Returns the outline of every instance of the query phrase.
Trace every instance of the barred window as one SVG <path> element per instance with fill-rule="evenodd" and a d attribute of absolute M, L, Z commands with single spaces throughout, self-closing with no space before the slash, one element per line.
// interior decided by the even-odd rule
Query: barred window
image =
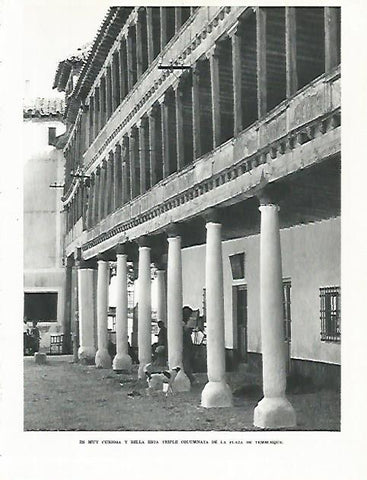
<path fill-rule="evenodd" d="M 332 342 L 340 342 L 341 330 L 340 307 L 340 287 L 335 286 L 333 287 L 324 287 L 320 288 L 320 308 L 321 330 L 321 341 Z"/>

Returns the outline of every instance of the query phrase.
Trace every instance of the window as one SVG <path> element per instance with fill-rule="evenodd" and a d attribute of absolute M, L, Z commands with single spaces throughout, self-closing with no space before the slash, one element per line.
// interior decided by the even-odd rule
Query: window
<path fill-rule="evenodd" d="M 242 279 L 245 277 L 245 254 L 243 253 L 239 253 L 241 254 L 237 254 L 229 256 L 231 267 L 233 280 L 237 280 Z"/>
<path fill-rule="evenodd" d="M 335 287 L 324 287 L 320 288 L 320 308 L 321 330 L 321 341 L 332 342 L 340 342 L 341 329 L 340 326 L 340 287 L 333 286 Z"/>

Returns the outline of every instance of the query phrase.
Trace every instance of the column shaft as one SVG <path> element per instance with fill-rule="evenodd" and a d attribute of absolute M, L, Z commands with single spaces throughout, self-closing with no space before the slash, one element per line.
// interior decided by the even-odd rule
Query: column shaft
<path fill-rule="evenodd" d="M 111 359 L 108 350 L 108 332 L 107 328 L 108 310 L 109 265 L 107 261 L 102 260 L 98 260 L 97 296 L 97 318 L 98 340 L 98 348 L 95 359 L 96 368 L 111 368 Z"/>
<path fill-rule="evenodd" d="M 219 59 L 217 54 L 214 53 L 210 55 L 210 64 L 211 86 L 212 117 L 213 141 L 213 148 L 221 144 L 221 122 L 220 111 L 219 70 Z"/>
<path fill-rule="evenodd" d="M 241 69 L 241 39 L 238 32 L 237 26 L 231 37 L 232 45 L 232 57 L 233 79 L 233 90 L 234 112 L 234 136 L 238 135 L 242 129 L 242 82 L 241 78 L 242 74 Z"/>
<path fill-rule="evenodd" d="M 147 14 L 147 37 L 148 59 L 148 65 L 150 65 L 154 59 L 153 35 L 153 16 L 152 7 L 148 7 L 146 8 Z"/>
<path fill-rule="evenodd" d="M 338 36 L 338 31 L 340 27 L 338 24 L 339 21 L 338 16 L 338 11 L 340 7 L 324 7 L 325 39 L 325 71 L 329 72 L 339 64 L 340 60 L 340 48 Z"/>
<path fill-rule="evenodd" d="M 278 206 L 273 204 L 260 205 L 261 217 L 260 250 L 260 300 L 261 334 L 263 369 L 263 385 L 264 397 L 255 408 L 254 417 L 254 425 L 264 428 L 272 428 L 294 426 L 296 422 L 294 410 L 285 396 L 286 382 L 286 362 L 283 319 L 283 298 L 281 252 L 278 213 Z"/>
<path fill-rule="evenodd" d="M 202 406 L 209 408 L 212 407 L 227 407 L 232 405 L 232 396 L 229 388 L 225 381 L 225 355 L 224 332 L 224 306 L 222 246 L 221 239 L 221 224 L 210 222 L 206 225 L 207 230 L 206 253 L 206 303 L 207 325 L 207 353 L 208 381 L 202 393 Z"/>
<path fill-rule="evenodd" d="M 78 352 L 78 357 L 80 361 L 89 364 L 94 363 L 96 351 L 94 346 L 95 342 L 94 335 L 94 317 L 95 315 L 93 297 L 93 281 L 94 269 L 78 268 L 78 289 L 79 293 L 78 298 L 79 308 L 79 342 L 80 344 Z"/>
<path fill-rule="evenodd" d="M 192 95 L 193 129 L 193 154 L 194 160 L 200 157 L 201 153 L 201 136 L 200 113 L 200 106 L 199 83 L 199 71 L 197 66 L 195 66 L 192 75 Z"/>
<path fill-rule="evenodd" d="M 176 132 L 177 154 L 177 170 L 180 170 L 184 165 L 184 150 L 183 127 L 183 111 L 182 96 L 182 92 L 178 86 L 175 90 L 175 101 L 176 123 Z"/>
<path fill-rule="evenodd" d="M 139 186 L 140 194 L 143 194 L 146 190 L 146 174 L 147 176 L 146 167 L 146 160 L 145 137 L 145 128 L 143 120 L 138 128 L 139 136 L 139 151 L 140 173 L 140 184 Z"/>
<path fill-rule="evenodd" d="M 161 104 L 161 118 L 162 146 L 163 168 L 163 179 L 169 175 L 169 140 L 168 117 L 168 106 L 164 100 Z"/>
<path fill-rule="evenodd" d="M 264 8 L 256 7 L 256 28 L 257 50 L 257 79 L 258 101 L 258 118 L 260 118 L 266 114 L 267 110 L 267 79 L 266 58 L 267 54 L 266 33 L 266 9 Z"/>
<path fill-rule="evenodd" d="M 166 326 L 167 323 L 167 300 L 166 291 L 165 270 L 157 270 L 157 319 L 163 321 Z"/>
<path fill-rule="evenodd" d="M 286 48 L 286 92 L 287 98 L 291 97 L 298 89 L 297 67 L 297 63 L 296 26 L 296 14 L 295 7 L 285 7 L 285 24 L 286 32 L 285 30 Z"/>
<path fill-rule="evenodd" d="M 156 149 L 157 149 L 156 142 L 157 142 L 156 137 L 157 133 L 156 120 L 153 109 L 149 115 L 149 133 L 150 167 L 150 185 L 153 186 L 157 181 L 157 171 L 156 164 L 157 160 Z"/>
<path fill-rule="evenodd" d="M 117 254 L 117 292 L 116 315 L 116 355 L 113 361 L 113 369 L 121 371 L 130 371 L 132 363 L 130 356 L 128 354 L 128 295 L 127 272 L 127 254 Z"/>
<path fill-rule="evenodd" d="M 150 262 L 150 248 L 145 246 L 139 248 L 138 301 L 138 341 L 139 363 L 139 368 L 138 375 L 140 379 L 145 378 L 144 367 L 151 362 L 151 285 Z"/>

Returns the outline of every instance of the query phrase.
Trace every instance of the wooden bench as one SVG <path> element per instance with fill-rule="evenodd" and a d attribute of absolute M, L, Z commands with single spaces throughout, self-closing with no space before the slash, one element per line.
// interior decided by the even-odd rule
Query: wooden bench
<path fill-rule="evenodd" d="M 54 353 L 61 354 L 63 349 L 63 344 L 64 334 L 50 334 L 50 354 L 52 354 L 54 349 L 55 350 L 57 351 Z"/>

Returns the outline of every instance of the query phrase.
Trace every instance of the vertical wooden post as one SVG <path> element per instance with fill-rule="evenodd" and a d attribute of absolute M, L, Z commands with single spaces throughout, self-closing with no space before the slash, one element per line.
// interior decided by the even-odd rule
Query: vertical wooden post
<path fill-rule="evenodd" d="M 137 15 L 136 24 L 136 49 L 137 71 L 137 81 L 138 81 L 142 74 L 143 47 L 142 42 L 142 23 L 139 14 Z"/>
<path fill-rule="evenodd" d="M 146 190 L 146 162 L 145 139 L 145 125 L 143 120 L 140 120 L 137 124 L 138 129 L 139 141 L 139 151 L 140 173 L 140 183 L 139 188 L 140 192 L 138 193 L 143 194 Z"/>
<path fill-rule="evenodd" d="M 324 7 L 324 15 L 325 37 L 325 71 L 329 72 L 339 64 L 340 60 L 340 48 L 338 36 L 338 30 L 340 27 L 338 24 L 339 19 L 338 18 L 338 7 Z"/>
<path fill-rule="evenodd" d="M 258 101 L 258 118 L 260 118 L 266 114 L 267 110 L 267 83 L 266 54 L 267 47 L 266 40 L 266 9 L 264 8 L 256 7 L 256 25 L 257 47 L 257 79 Z"/>
<path fill-rule="evenodd" d="M 210 64 L 211 90 L 212 118 L 213 144 L 213 148 L 221 144 L 221 128 L 220 105 L 220 97 L 219 74 L 219 63 L 218 50 L 215 44 L 207 54 Z"/>
<path fill-rule="evenodd" d="M 127 49 L 127 62 L 128 82 L 128 92 L 132 90 L 133 84 L 133 74 L 132 55 L 133 43 L 131 33 L 131 31 L 129 31 L 127 37 L 126 47 Z"/>
<path fill-rule="evenodd" d="M 121 40 L 119 52 L 119 67 L 120 89 L 120 103 L 122 103 L 123 99 L 126 97 L 127 93 L 128 86 L 126 82 L 126 73 L 125 73 L 128 67 L 127 66 L 126 57 L 125 52 L 126 54 L 126 38 L 122 36 Z"/>
<path fill-rule="evenodd" d="M 193 154 L 194 160 L 200 157 L 201 153 L 201 136 L 200 113 L 200 102 L 199 87 L 200 81 L 199 74 L 200 76 L 198 64 L 195 64 L 192 70 L 192 95 L 193 129 Z"/>
<path fill-rule="evenodd" d="M 162 147 L 163 169 L 163 179 L 169 175 L 169 147 L 168 124 L 168 106 L 166 103 L 165 94 L 159 100 L 161 111 L 161 121 L 162 143 Z"/>
<path fill-rule="evenodd" d="M 234 136 L 238 135 L 241 132 L 243 123 L 242 122 L 242 99 L 241 58 L 241 39 L 238 28 L 239 26 L 239 22 L 235 22 L 237 23 L 228 31 L 228 35 L 230 36 L 232 45 L 232 60 L 233 76 L 233 80 L 234 124 Z"/>
<path fill-rule="evenodd" d="M 161 30 L 160 34 L 161 46 L 161 51 L 162 51 L 167 42 L 167 12 L 166 7 L 160 7 L 160 14 L 161 24 L 160 22 Z"/>
<path fill-rule="evenodd" d="M 177 82 L 174 87 L 175 95 L 175 100 L 176 122 L 176 133 L 177 155 L 177 170 L 180 170 L 184 165 L 184 150 L 183 127 L 183 110 L 182 97 L 182 93 L 179 82 Z"/>
<path fill-rule="evenodd" d="M 286 30 L 285 34 L 286 44 L 286 94 L 287 98 L 288 98 L 295 94 L 298 88 L 297 63 L 297 53 L 296 30 L 296 12 L 295 7 L 285 7 L 285 26 Z"/>
<path fill-rule="evenodd" d="M 157 161 L 156 151 L 157 145 L 157 141 L 156 137 L 157 133 L 156 120 L 154 112 L 154 107 L 148 111 L 149 125 L 149 142 L 150 164 L 150 186 L 152 187 L 157 181 L 156 163 Z"/>
<path fill-rule="evenodd" d="M 148 57 L 148 65 L 152 63 L 154 59 L 153 35 L 153 14 L 152 7 L 148 7 L 146 8 L 147 14 L 147 35 Z"/>

